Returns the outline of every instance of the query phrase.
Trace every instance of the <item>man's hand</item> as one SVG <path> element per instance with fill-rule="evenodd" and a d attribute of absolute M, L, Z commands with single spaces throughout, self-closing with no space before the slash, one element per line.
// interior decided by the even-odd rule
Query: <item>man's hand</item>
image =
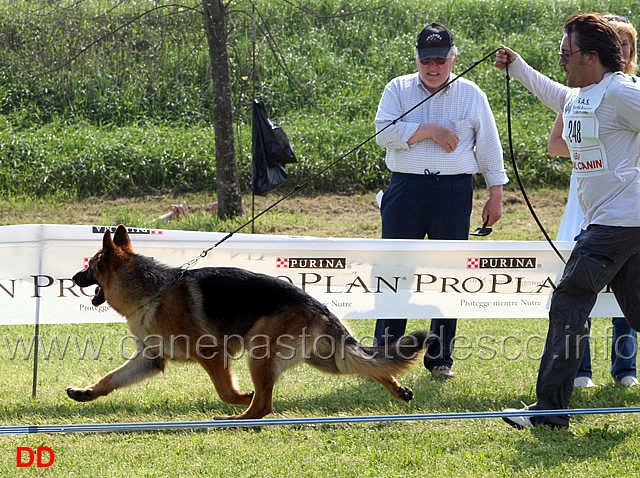
<path fill-rule="evenodd" d="M 455 150 L 459 142 L 459 138 L 455 131 L 448 127 L 436 124 L 432 124 L 422 123 L 418 128 L 414 134 L 409 138 L 408 143 L 412 144 L 425 139 L 432 139 L 444 147 L 449 153 Z"/>
<path fill-rule="evenodd" d="M 496 52 L 496 58 L 494 64 L 494 66 L 501 70 L 505 68 L 507 64 L 510 64 L 518 58 L 518 54 L 514 51 L 507 47 L 501 44 L 501 48 Z"/>
<path fill-rule="evenodd" d="M 490 227 L 494 224 L 501 218 L 502 214 L 503 187 L 501 185 L 497 186 L 490 187 L 490 196 L 484 207 L 482 215 L 483 223 L 487 222 L 486 226 Z"/>

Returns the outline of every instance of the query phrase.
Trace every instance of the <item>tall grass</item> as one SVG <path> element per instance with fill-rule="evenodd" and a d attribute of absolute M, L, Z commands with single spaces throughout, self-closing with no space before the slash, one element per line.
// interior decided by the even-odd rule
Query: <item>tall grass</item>
<path fill-rule="evenodd" d="M 190 0 L 181 8 L 168 0 L 119 2 L 104 0 L 66 1 L 36 5 L 26 0 L 15 0 L 0 4 L 0 113 L 2 144 L 0 159 L 0 191 L 43 195 L 53 189 L 84 197 L 93 195 L 214 190 L 215 183 L 210 67 L 200 13 L 200 1 Z M 414 71 L 411 48 L 416 34 L 428 21 L 442 21 L 452 29 L 461 52 L 455 70 L 459 73 L 504 42 L 516 49 L 535 67 L 560 81 L 565 81 L 555 61 L 564 18 L 579 11 L 612 11 L 637 19 L 640 5 L 623 1 L 495 0 L 454 0 L 437 2 L 368 0 L 359 3 L 331 0 L 303 4 L 274 0 L 250 1 L 239 0 L 229 3 L 229 43 L 238 157 L 242 188 L 248 187 L 251 164 L 251 98 L 263 98 L 271 118 L 283 126 L 293 143 L 300 163 L 288 167 L 291 183 L 299 183 L 373 134 L 373 119 L 383 87 L 392 77 Z M 515 147 L 522 175 L 529 185 L 564 185 L 569 165 L 546 154 L 546 139 L 553 115 L 519 85 L 514 82 L 512 111 Z M 320 190 L 372 190 L 386 183 L 387 177 L 383 150 L 372 141 L 310 184 Z M 467 75 L 488 93 L 504 142 L 506 138 L 505 78 L 493 68 L 489 59 Z M 251 16 L 256 18 L 255 43 Z"/>
<path fill-rule="evenodd" d="M 199 128 L 175 128 L 168 124 L 138 124 L 119 127 L 95 127 L 86 121 L 71 123 L 51 122 L 38 127 L 19 130 L 9 124 L 0 131 L 0 153 L 3 165 L 0 169 L 0 182 L 5 193 L 20 195 L 26 193 L 41 195 L 61 193 L 76 197 L 113 194 L 126 195 L 173 190 L 177 192 L 194 190 L 205 191 L 215 187 L 213 131 L 211 125 L 203 125 Z"/>

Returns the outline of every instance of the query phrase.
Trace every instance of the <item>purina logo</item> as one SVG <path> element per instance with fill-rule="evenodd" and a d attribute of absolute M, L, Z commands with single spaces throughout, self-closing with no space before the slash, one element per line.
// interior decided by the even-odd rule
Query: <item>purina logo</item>
<path fill-rule="evenodd" d="M 163 230 L 157 230 L 137 228 L 126 227 L 128 234 L 158 235 L 163 235 Z M 92 226 L 92 234 L 104 234 L 108 229 L 111 233 L 115 233 L 117 226 Z"/>
<path fill-rule="evenodd" d="M 276 268 L 304 269 L 346 269 L 346 258 L 276 258 Z"/>
<path fill-rule="evenodd" d="M 535 257 L 525 257 L 521 258 L 513 257 L 508 257 L 504 258 L 467 258 L 467 269 L 532 269 L 537 267 Z"/>

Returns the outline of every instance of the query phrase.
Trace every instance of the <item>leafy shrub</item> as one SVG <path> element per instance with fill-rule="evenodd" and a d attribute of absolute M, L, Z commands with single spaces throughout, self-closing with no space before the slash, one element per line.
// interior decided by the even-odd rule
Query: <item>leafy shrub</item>
<path fill-rule="evenodd" d="M 2 122 L 0 153 L 0 187 L 7 193 L 45 194 L 59 190 L 83 197 L 102 194 L 120 195 L 216 189 L 209 57 L 197 1 L 190 7 L 179 7 L 168 1 L 139 0 L 135 2 L 88 0 L 66 8 L 65 1 L 47 4 L 34 16 L 32 2 L 18 0 L 0 5 L 0 115 Z M 252 35 L 253 2 L 235 0 L 228 5 L 229 39 L 238 166 L 242 188 L 248 188 L 251 169 L 251 98 L 262 98 L 272 119 L 282 125 L 292 141 L 300 162 L 289 166 L 289 185 L 309 182 L 310 189 L 344 192 L 382 188 L 388 179 L 383 150 L 371 140 L 340 161 L 336 160 L 374 134 L 373 120 L 383 87 L 393 77 L 414 71 L 413 44 L 417 32 L 429 21 L 441 21 L 453 30 L 460 52 L 455 72 L 460 73 L 503 43 L 515 48 L 537 69 L 562 82 L 563 76 L 556 63 L 562 23 L 568 15 L 581 11 L 608 10 L 637 19 L 640 5 L 616 0 L 606 3 L 584 0 L 465 0 L 429 3 L 428 9 L 418 0 L 382 2 L 374 0 L 354 4 L 340 0 L 325 0 L 305 4 L 268 0 L 256 2 L 256 42 Z M 517 82 L 512 83 L 512 118 L 518 169 L 529 186 L 567 184 L 568 163 L 546 154 L 546 140 L 554 116 Z M 507 153 L 506 91 L 504 76 L 491 66 L 492 56 L 466 75 L 487 91 Z M 316 174 L 333 162 L 337 163 L 322 174 Z"/>

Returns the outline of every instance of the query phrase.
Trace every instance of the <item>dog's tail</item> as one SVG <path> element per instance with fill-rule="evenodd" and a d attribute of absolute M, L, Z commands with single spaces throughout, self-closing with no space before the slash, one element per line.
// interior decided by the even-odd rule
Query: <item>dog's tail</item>
<path fill-rule="evenodd" d="M 391 377 L 401 373 L 412 367 L 422 359 L 424 349 L 437 339 L 436 335 L 428 331 L 420 331 L 401 337 L 392 343 L 378 346 L 366 346 L 358 342 L 339 322 L 330 320 L 322 338 L 316 339 L 310 359 L 311 365 L 327 373 L 342 374 L 353 374 L 373 379 L 384 383 Z"/>

